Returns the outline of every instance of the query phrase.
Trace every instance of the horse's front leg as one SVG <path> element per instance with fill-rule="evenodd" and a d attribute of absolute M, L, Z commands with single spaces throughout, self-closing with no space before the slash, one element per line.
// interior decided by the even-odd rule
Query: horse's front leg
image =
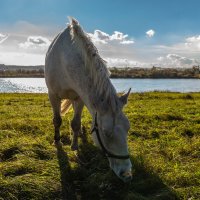
<path fill-rule="evenodd" d="M 49 98 L 52 106 L 53 112 L 53 121 L 55 134 L 54 135 L 54 141 L 56 145 L 59 144 L 60 144 L 60 127 L 62 123 L 62 119 L 60 114 L 61 104 L 61 99 L 57 97 L 53 94 L 50 94 L 49 92 Z"/>
<path fill-rule="evenodd" d="M 78 150 L 78 136 L 81 130 L 81 116 L 84 105 L 84 104 L 80 98 L 77 100 L 72 102 L 73 107 L 74 111 L 74 116 L 71 122 L 71 126 L 73 131 L 73 136 L 71 148 L 73 150 Z"/>

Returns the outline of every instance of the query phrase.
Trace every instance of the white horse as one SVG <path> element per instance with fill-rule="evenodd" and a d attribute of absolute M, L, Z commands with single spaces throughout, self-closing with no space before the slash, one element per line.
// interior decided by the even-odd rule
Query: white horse
<path fill-rule="evenodd" d="M 53 122 L 55 130 L 55 135 L 54 137 L 55 143 L 59 143 L 60 139 L 60 128 L 62 121 L 61 116 L 61 112 L 67 112 L 71 103 L 74 110 L 74 116 L 72 120 L 71 125 L 73 132 L 72 150 L 77 150 L 78 146 L 78 137 L 81 127 L 81 116 L 84 105 L 87 107 L 93 119 L 92 130 L 92 134 L 95 144 L 101 148 L 107 156 L 111 167 L 118 177 L 120 177 L 124 182 L 131 180 L 132 177 L 131 170 L 132 165 L 128 154 L 127 139 L 127 134 L 130 127 L 129 122 L 127 118 L 122 111 L 123 107 L 127 102 L 130 91 L 118 98 L 116 91 L 109 78 L 110 74 L 106 66 L 106 62 L 101 58 L 96 48 L 86 33 L 82 29 L 77 20 L 71 18 L 70 23 L 66 29 L 57 35 L 50 46 L 46 55 L 45 66 L 45 78 L 48 89 L 49 98 L 53 109 Z M 60 101 L 66 99 L 61 103 Z"/>

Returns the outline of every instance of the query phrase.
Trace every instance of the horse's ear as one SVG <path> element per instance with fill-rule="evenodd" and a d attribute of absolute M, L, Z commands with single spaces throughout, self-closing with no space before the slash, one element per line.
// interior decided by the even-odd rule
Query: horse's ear
<path fill-rule="evenodd" d="M 119 96 L 119 99 L 122 104 L 123 105 L 127 104 L 129 93 L 130 95 L 131 88 L 130 88 L 127 93 L 123 94 L 120 98 Z"/>

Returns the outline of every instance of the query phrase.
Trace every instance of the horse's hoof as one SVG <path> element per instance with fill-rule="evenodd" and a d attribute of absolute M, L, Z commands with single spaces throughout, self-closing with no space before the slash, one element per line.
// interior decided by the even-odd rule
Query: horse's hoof
<path fill-rule="evenodd" d="M 71 148 L 72 151 L 77 151 L 78 149 L 78 145 L 72 145 Z"/>

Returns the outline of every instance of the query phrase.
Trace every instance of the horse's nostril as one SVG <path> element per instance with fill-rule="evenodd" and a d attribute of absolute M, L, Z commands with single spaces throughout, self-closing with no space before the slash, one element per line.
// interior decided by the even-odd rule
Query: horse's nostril
<path fill-rule="evenodd" d="M 127 172 L 122 171 L 121 173 L 120 171 L 120 176 L 125 177 L 127 177 L 132 176 L 132 172 L 130 171 L 125 171 Z"/>
<path fill-rule="evenodd" d="M 123 170 L 120 174 L 120 176 L 124 182 L 128 182 L 132 180 L 132 172 L 130 171 L 123 172 Z"/>

